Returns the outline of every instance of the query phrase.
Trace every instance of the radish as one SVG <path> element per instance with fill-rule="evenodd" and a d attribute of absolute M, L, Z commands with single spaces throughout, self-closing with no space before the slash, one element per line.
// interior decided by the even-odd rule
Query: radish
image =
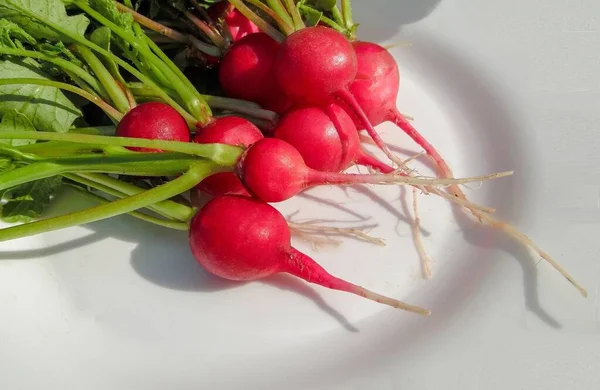
<path fill-rule="evenodd" d="M 319 171 L 332 172 L 339 172 L 354 164 L 365 165 L 385 173 L 393 172 L 393 168 L 377 160 L 362 149 L 356 127 L 351 118 L 340 106 L 333 102 L 322 107 L 309 106 L 292 109 L 282 116 L 275 129 L 274 136 L 289 143 L 296 148 L 303 158 L 305 163 L 308 167 Z"/>
<path fill-rule="evenodd" d="M 236 42 L 247 35 L 260 32 L 260 30 L 256 25 L 243 15 L 227 1 L 222 1 L 208 8 L 207 12 L 211 18 L 215 20 L 222 19 L 225 23 L 233 42 Z"/>
<path fill-rule="evenodd" d="M 393 122 L 415 141 L 436 163 L 443 177 L 452 177 L 452 172 L 445 161 L 436 150 L 403 116 L 397 109 L 396 104 L 399 88 L 399 72 L 398 67 L 392 55 L 384 48 L 374 43 L 366 42 L 354 42 L 353 46 L 358 60 L 358 72 L 356 78 L 349 87 L 351 92 L 365 112 L 370 122 L 374 126 L 386 121 Z M 363 128 L 361 121 L 355 118 L 355 122 L 359 129 Z"/>
<path fill-rule="evenodd" d="M 194 138 L 194 142 L 203 144 L 218 143 L 236 146 L 248 147 L 264 137 L 257 127 L 246 119 L 236 116 L 227 116 L 218 118 L 203 128 L 199 128 Z M 196 188 L 213 196 L 231 194 L 250 196 L 234 172 L 219 172 L 204 179 Z"/>
<path fill-rule="evenodd" d="M 372 126 L 363 110 L 348 88 L 356 78 L 358 70 L 358 60 L 352 45 L 343 34 L 333 29 L 321 26 L 302 28 L 288 36 L 281 44 L 276 57 L 274 65 L 275 76 L 280 89 L 296 104 L 313 105 L 321 105 L 334 99 L 338 99 L 345 103 L 357 116 L 377 145 L 393 161 L 399 162 L 397 157 L 392 153 Z"/>
<path fill-rule="evenodd" d="M 250 281 L 262 279 L 278 273 L 288 273 L 309 282 L 335 290 L 352 293 L 371 300 L 397 308 L 424 315 L 430 315 L 429 310 L 404 303 L 375 293 L 331 275 L 312 259 L 291 246 L 291 234 L 285 218 L 272 206 L 251 198 L 236 196 L 220 196 L 208 202 L 193 219 L 190 226 L 189 239 L 191 250 L 198 263 L 211 273 L 225 279 L 236 281 Z"/>
<path fill-rule="evenodd" d="M 140 138 L 159 140 L 165 140 L 186 142 L 190 142 L 190 133 L 189 128 L 184 118 L 173 108 L 166 104 L 158 102 L 147 102 L 139 105 L 130 110 L 121 120 L 118 125 L 116 131 L 116 135 L 121 137 Z M 162 150 L 136 147 L 128 147 L 128 149 L 141 152 L 160 152 Z"/>
<path fill-rule="evenodd" d="M 283 96 L 273 77 L 272 71 L 275 57 L 280 45 L 265 33 L 254 33 L 246 36 L 234 44 L 223 58 L 219 70 L 219 80 L 223 89 L 228 96 L 257 103 L 269 110 L 279 113 L 285 112 L 290 106 L 291 102 Z"/>
<path fill-rule="evenodd" d="M 334 172 L 322 172 L 307 167 L 300 153 L 290 144 L 282 140 L 274 138 L 265 138 L 253 144 L 247 151 L 242 154 L 237 165 L 237 172 L 249 193 L 266 202 L 277 202 L 286 200 L 306 189 L 315 186 L 327 184 L 347 185 L 362 184 L 400 184 L 445 185 L 475 182 L 509 175 L 513 172 L 506 172 L 485 176 L 462 179 L 435 179 L 415 178 L 397 175 L 375 174 L 371 175 L 355 174 L 346 174 Z"/>

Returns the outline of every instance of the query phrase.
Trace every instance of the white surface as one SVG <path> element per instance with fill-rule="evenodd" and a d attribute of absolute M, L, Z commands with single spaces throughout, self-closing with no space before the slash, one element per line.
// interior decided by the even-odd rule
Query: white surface
<path fill-rule="evenodd" d="M 450 207 L 440 200 L 421 197 L 423 225 L 431 234 L 424 241 L 434 260 L 434 279 L 423 282 L 408 225 L 394 215 L 401 205 L 398 188 L 377 188 L 372 191 L 390 206 L 384 207 L 363 191 L 328 189 L 312 190 L 311 195 L 329 199 L 381 224 L 372 234 L 387 238 L 388 247 L 378 248 L 349 240 L 340 248 L 313 251 L 305 243 L 297 243 L 333 273 L 377 291 L 432 308 L 432 317 L 420 318 L 353 297 L 279 277 L 269 284 L 231 285 L 205 275 L 189 255 L 185 234 L 150 228 L 127 217 L 30 239 L 0 244 L 0 386 L 4 389 L 238 389 L 600 389 L 600 306 L 598 295 L 600 276 L 600 181 L 597 124 L 600 120 L 600 39 L 600 3 L 594 0 L 414 1 L 354 0 L 362 38 L 382 42 L 411 41 L 413 47 L 393 49 L 402 71 L 400 110 L 415 116 L 418 128 L 442 151 L 459 177 L 515 168 L 516 175 L 467 192 L 475 199 L 497 208 L 499 215 L 514 222 L 567 267 L 590 290 L 587 301 L 549 267 L 497 234 L 454 216 Z M 280 206 L 287 215 L 301 208 L 298 218 L 353 219 L 349 213 L 303 198 Z M 404 146 L 411 145 L 394 127 L 382 126 L 384 137 Z"/>

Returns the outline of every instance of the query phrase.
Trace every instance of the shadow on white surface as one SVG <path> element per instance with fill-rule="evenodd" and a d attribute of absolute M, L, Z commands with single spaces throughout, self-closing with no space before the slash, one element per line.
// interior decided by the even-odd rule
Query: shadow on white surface
<path fill-rule="evenodd" d="M 368 29 L 359 27 L 358 32 L 360 39 L 366 39 L 376 42 L 382 42 L 387 40 L 396 36 L 403 26 L 415 23 L 429 16 L 441 2 L 442 0 L 356 0 L 351 3 L 355 15 L 360 15 L 360 21 L 368 25 Z M 385 12 L 391 8 L 393 8 L 393 12 Z"/>

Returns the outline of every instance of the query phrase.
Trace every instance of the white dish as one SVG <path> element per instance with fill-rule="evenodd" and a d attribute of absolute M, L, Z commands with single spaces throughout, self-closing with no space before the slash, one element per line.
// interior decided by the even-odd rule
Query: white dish
<path fill-rule="evenodd" d="M 393 214 L 402 209 L 398 188 L 346 189 L 327 188 L 310 191 L 310 195 L 329 200 L 339 208 L 301 197 L 277 206 L 288 215 L 300 210 L 296 218 L 351 220 L 364 215 L 380 225 L 371 234 L 388 239 L 385 249 L 350 240 L 338 248 L 315 251 L 306 243 L 294 241 L 333 273 L 369 288 L 431 309 L 432 317 L 423 318 L 280 276 L 269 282 L 240 285 L 216 280 L 203 272 L 190 255 L 185 234 L 154 228 L 125 217 L 0 245 L 0 388 L 125 389 L 364 389 L 591 389 L 600 387 L 599 286 L 600 187 L 597 125 L 600 115 L 597 103 L 600 83 L 598 44 L 600 5 L 594 1 L 514 1 L 474 2 L 466 0 L 354 1 L 362 38 L 383 43 L 409 41 L 413 47 L 391 49 L 401 67 L 400 109 L 416 118 L 415 125 L 440 149 L 458 177 L 514 169 L 515 176 L 491 182 L 467 192 L 473 199 L 498 209 L 498 215 L 515 223 L 566 266 L 591 294 L 586 301 L 555 271 L 498 233 L 476 225 L 439 199 L 420 196 L 422 226 L 431 233 L 423 240 L 434 261 L 432 281 L 423 281 L 409 226 Z M 418 151 L 397 128 L 380 126 L 387 141 Z M 71 197 L 62 199 L 61 209 L 75 206 Z"/>

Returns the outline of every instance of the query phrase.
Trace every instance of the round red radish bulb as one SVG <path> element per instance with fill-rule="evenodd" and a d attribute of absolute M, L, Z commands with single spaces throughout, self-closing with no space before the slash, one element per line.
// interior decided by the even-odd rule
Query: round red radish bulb
<path fill-rule="evenodd" d="M 369 155 L 362 149 L 356 127 L 351 117 L 337 104 L 332 103 L 324 106 L 308 106 L 292 109 L 282 116 L 275 129 L 274 136 L 289 143 L 297 149 L 308 167 L 319 171 L 332 172 L 340 172 L 353 164 L 366 165 L 387 174 L 394 169 Z"/>
<path fill-rule="evenodd" d="M 360 105 L 349 90 L 350 84 L 355 80 L 358 70 L 358 62 L 356 54 L 351 44 L 344 35 L 333 29 L 321 26 L 315 26 L 301 29 L 288 36 L 281 44 L 274 64 L 275 76 L 280 89 L 296 104 L 303 105 L 321 105 L 334 99 L 340 100 L 357 116 L 376 144 L 392 161 L 396 159 L 374 128 Z"/>
<path fill-rule="evenodd" d="M 353 46 L 358 60 L 358 70 L 356 78 L 350 86 L 350 91 L 366 114 L 370 122 L 374 125 L 387 121 L 393 122 L 415 141 L 436 163 L 443 177 L 452 177 L 452 173 L 446 162 L 438 152 L 412 125 L 409 121 L 404 118 L 397 108 L 396 103 L 399 90 L 399 70 L 396 62 L 392 55 L 384 48 L 374 43 L 366 42 L 354 42 Z M 454 186 L 450 188 L 464 199 L 464 195 L 458 187 Z M 364 128 L 361 121 L 355 116 L 355 121 L 359 130 Z"/>
<path fill-rule="evenodd" d="M 158 140 L 165 140 L 186 142 L 190 142 L 190 133 L 189 128 L 184 118 L 173 108 L 166 104 L 158 102 L 147 102 L 139 105 L 130 110 L 122 119 L 119 123 L 116 130 L 116 135 L 122 137 L 140 138 Z M 147 148 L 133 147 L 128 147 L 128 149 L 141 152 L 161 152 L 161 150 Z"/>
<path fill-rule="evenodd" d="M 256 126 L 247 120 L 243 118 L 235 116 L 227 116 L 218 118 L 203 128 L 198 128 L 197 132 L 194 138 L 194 142 L 204 144 L 217 143 L 237 146 L 248 147 L 264 137 Z M 250 196 L 234 172 L 219 172 L 204 179 L 196 188 L 201 191 L 205 192 L 213 196 L 231 194 Z"/>
<path fill-rule="evenodd" d="M 288 273 L 309 282 L 331 289 L 347 292 L 397 308 L 425 315 L 429 314 L 428 310 L 401 302 L 375 293 L 331 275 L 312 259 L 291 246 L 291 234 L 285 218 L 272 206 L 251 198 L 236 196 L 219 196 L 208 202 L 193 219 L 190 226 L 189 239 L 191 250 L 198 263 L 211 273 L 225 279 L 236 281 L 249 281 L 258 280 L 279 273 Z"/>
<path fill-rule="evenodd" d="M 276 54 L 279 48 L 279 44 L 265 33 L 258 33 L 248 35 L 234 44 L 223 58 L 219 70 L 219 81 L 227 95 L 234 98 L 255 102 L 267 109 L 280 113 L 284 112 L 292 103 L 280 91 L 274 79 L 272 70 Z"/>

